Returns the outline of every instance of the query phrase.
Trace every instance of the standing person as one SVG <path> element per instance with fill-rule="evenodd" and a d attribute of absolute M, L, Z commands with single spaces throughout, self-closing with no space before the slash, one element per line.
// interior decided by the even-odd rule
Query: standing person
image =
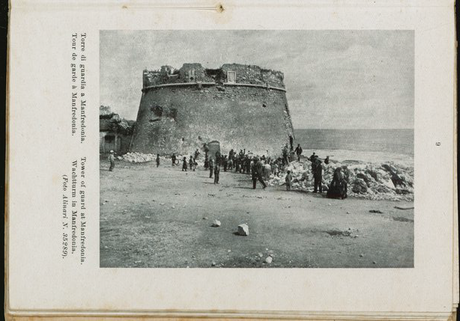
<path fill-rule="evenodd" d="M 192 156 L 190 156 L 189 161 L 189 169 L 192 170 L 193 168 L 194 161 Z"/>
<path fill-rule="evenodd" d="M 187 171 L 187 161 L 186 157 L 183 157 L 183 162 L 182 171 Z"/>
<path fill-rule="evenodd" d="M 199 155 L 200 155 L 200 153 L 198 149 L 196 149 L 196 151 L 194 153 L 194 159 L 197 160 Z"/>
<path fill-rule="evenodd" d="M 327 166 L 329 163 L 329 157 L 328 155 L 324 161 L 324 162 Z"/>
<path fill-rule="evenodd" d="M 171 158 L 172 162 L 172 166 L 175 166 L 176 161 L 176 157 L 175 153 L 173 153 Z"/>
<path fill-rule="evenodd" d="M 299 143 L 295 150 L 295 152 L 298 158 L 299 163 L 300 161 L 300 157 L 303 151 L 300 145 Z"/>
<path fill-rule="evenodd" d="M 197 159 L 193 159 L 193 162 L 192 167 L 193 171 L 196 171 L 196 168 L 198 164 L 196 160 Z"/>
<path fill-rule="evenodd" d="M 292 180 L 291 171 L 288 170 L 285 179 L 286 186 L 286 190 L 289 191 L 291 190 L 291 184 Z"/>
<path fill-rule="evenodd" d="M 262 178 L 262 171 L 263 166 L 261 162 L 256 157 L 254 160 L 255 163 L 252 168 L 252 173 L 253 189 L 257 189 L 256 188 L 257 179 L 263 186 L 263 189 L 267 188 L 266 187 L 266 185 Z"/>
<path fill-rule="evenodd" d="M 313 153 L 310 157 L 309 159 L 312 163 L 312 165 L 317 157 L 318 157 L 315 153 L 314 151 Z"/>
<path fill-rule="evenodd" d="M 216 163 L 214 170 L 214 184 L 219 184 L 219 178 L 220 168 L 219 164 Z"/>
<path fill-rule="evenodd" d="M 205 170 L 207 170 L 209 166 L 209 163 L 208 156 L 206 153 L 205 157 L 204 166 Z"/>
<path fill-rule="evenodd" d="M 318 190 L 319 188 L 319 192 L 322 193 L 322 171 L 323 169 L 321 160 L 320 160 L 316 158 L 315 161 L 315 165 L 313 173 L 314 177 L 314 191 L 312 192 L 316 193 Z"/>
<path fill-rule="evenodd" d="M 283 148 L 282 152 L 283 158 L 283 166 L 288 165 L 289 163 L 288 157 L 289 149 L 287 142 L 286 144 Z"/>
<path fill-rule="evenodd" d="M 160 155 L 158 154 L 157 153 L 156 162 L 157 167 L 159 167 L 160 163 Z"/>
<path fill-rule="evenodd" d="M 274 162 L 273 163 L 272 168 L 274 176 L 279 177 L 279 169 L 278 162 L 276 161 Z"/>
<path fill-rule="evenodd" d="M 233 168 L 233 159 L 231 158 L 230 157 L 227 164 L 227 168 L 231 171 Z"/>
<path fill-rule="evenodd" d="M 213 174 L 213 169 L 214 163 L 212 157 L 209 161 L 209 165 L 208 163 L 209 166 L 210 174 L 209 178 L 212 178 Z"/>
<path fill-rule="evenodd" d="M 109 171 L 113 171 L 113 170 L 115 166 L 115 160 L 114 151 L 112 150 L 110 150 L 110 155 L 109 153 L 108 159 L 110 163 Z"/>
<path fill-rule="evenodd" d="M 227 156 L 228 155 L 224 155 L 223 158 L 223 162 L 224 172 L 228 171 L 227 170 L 228 163 Z"/>
<path fill-rule="evenodd" d="M 215 154 L 215 165 L 219 165 L 220 167 L 221 163 L 222 159 L 221 160 L 221 155 L 219 151 L 218 150 Z"/>
<path fill-rule="evenodd" d="M 228 158 L 230 160 L 232 160 L 234 155 L 234 151 L 232 148 L 229 153 Z"/>

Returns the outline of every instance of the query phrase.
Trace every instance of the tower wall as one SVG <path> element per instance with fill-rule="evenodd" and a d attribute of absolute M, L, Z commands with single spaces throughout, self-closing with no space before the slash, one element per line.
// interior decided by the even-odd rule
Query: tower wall
<path fill-rule="evenodd" d="M 156 81 L 155 85 L 145 82 L 130 151 L 146 153 L 174 154 L 189 154 L 209 141 L 216 140 L 220 142 L 222 152 L 226 153 L 232 148 L 236 150 L 245 149 L 257 154 L 274 155 L 279 154 L 284 144 L 289 143 L 289 136 L 294 136 L 286 96 L 282 82 L 282 73 L 265 71 L 257 67 L 237 65 L 224 65 L 221 69 L 209 71 L 194 67 L 194 72 L 189 72 L 190 66 L 197 64 L 186 64 L 173 78 L 174 83 L 178 85 L 169 86 L 167 81 Z M 236 83 L 226 85 L 227 70 L 236 71 Z M 194 83 L 185 86 L 185 79 L 192 75 Z M 283 86 L 276 89 L 270 88 L 274 85 Z M 199 77 L 208 77 L 200 81 Z M 147 77 L 144 71 L 144 81 Z"/>

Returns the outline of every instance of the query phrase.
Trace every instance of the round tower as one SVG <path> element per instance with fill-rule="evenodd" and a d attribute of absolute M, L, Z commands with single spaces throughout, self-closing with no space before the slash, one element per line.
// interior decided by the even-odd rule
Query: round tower
<path fill-rule="evenodd" d="M 222 152 L 226 153 L 232 148 L 237 151 L 243 149 L 261 155 L 278 155 L 286 143 L 292 143 L 294 136 L 283 79 L 283 73 L 250 65 L 226 64 L 218 69 L 205 69 L 199 64 L 185 64 L 178 70 L 168 65 L 154 71 L 144 70 L 142 95 L 130 149 L 134 152 L 168 154 L 190 154 L 210 141 L 218 141 Z"/>

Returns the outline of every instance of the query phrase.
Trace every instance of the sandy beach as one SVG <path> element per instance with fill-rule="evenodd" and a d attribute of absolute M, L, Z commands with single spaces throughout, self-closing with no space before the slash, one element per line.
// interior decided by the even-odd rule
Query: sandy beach
<path fill-rule="evenodd" d="M 413 202 L 405 201 L 366 200 L 350 197 L 344 200 L 328 199 L 323 195 L 300 191 L 287 192 L 283 186 L 272 186 L 263 191 L 260 185 L 253 191 L 250 175 L 221 171 L 220 184 L 215 185 L 208 172 L 201 168 L 196 171 L 181 172 L 181 166 L 171 167 L 170 163 L 163 162 L 158 169 L 154 162 L 134 163 L 118 161 L 113 172 L 108 171 L 108 161 L 100 160 L 100 236 L 101 242 L 100 267 L 128 267 L 151 268 L 156 267 L 199 268 L 249 268 L 254 267 L 285 268 L 368 268 L 413 267 L 414 221 Z M 249 225 L 249 236 L 241 236 L 236 234 L 238 225 L 244 223 Z M 212 228 L 213 220 L 219 220 L 222 226 Z M 265 263 L 269 255 L 273 262 Z M 410 209 L 398 209 L 394 206 Z"/>

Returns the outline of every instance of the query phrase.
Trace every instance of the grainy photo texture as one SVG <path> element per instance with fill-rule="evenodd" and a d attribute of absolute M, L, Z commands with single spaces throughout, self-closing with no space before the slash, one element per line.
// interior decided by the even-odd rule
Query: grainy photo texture
<path fill-rule="evenodd" d="M 414 262 L 414 31 L 256 31 L 100 31 L 100 267 L 155 268 L 412 268 Z"/>

